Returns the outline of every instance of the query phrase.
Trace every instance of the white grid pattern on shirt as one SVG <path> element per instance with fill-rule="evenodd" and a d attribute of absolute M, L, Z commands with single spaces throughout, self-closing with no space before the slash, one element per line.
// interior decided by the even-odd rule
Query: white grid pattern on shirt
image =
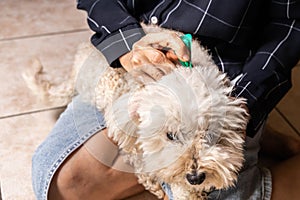
<path fill-rule="evenodd" d="M 157 9 L 164 3 L 165 3 L 165 0 L 164 0 L 158 4 L 153 10 L 150 15 L 150 20 L 151 18 L 154 14 Z"/>
<path fill-rule="evenodd" d="M 225 25 L 233 28 L 237 28 L 239 26 L 234 25 L 224 21 L 224 20 L 221 19 L 209 13 L 206 13 L 206 15 Z M 196 5 L 189 2 L 187 0 L 183 0 L 183 3 L 184 1 L 187 5 L 191 5 L 190 6 L 195 8 L 203 13 L 205 13 L 205 10 L 201 8 Z"/>
<path fill-rule="evenodd" d="M 218 52 L 217 47 L 214 48 L 216 53 L 221 65 L 222 72 L 225 72 L 225 69 L 224 64 L 221 57 L 220 56 Z"/>
<path fill-rule="evenodd" d="M 124 42 L 129 52 L 131 50 L 126 40 L 126 38 L 125 38 L 121 29 L 119 29 L 120 35 L 121 35 Z"/>
<path fill-rule="evenodd" d="M 99 50 L 104 51 L 114 45 L 115 45 L 120 42 L 126 41 L 127 46 L 128 44 L 127 43 L 127 39 L 128 39 L 137 35 L 139 35 L 142 33 L 136 33 L 129 35 L 125 37 L 123 35 L 123 38 L 118 40 L 116 40 L 108 45 L 104 47 L 101 49 Z"/>
<path fill-rule="evenodd" d="M 182 2 L 182 0 L 179 0 L 178 4 L 168 13 L 166 19 L 160 24 L 163 25 L 168 21 L 168 20 L 171 14 L 179 7 Z"/>
<path fill-rule="evenodd" d="M 256 53 L 258 56 L 259 54 L 264 55 L 269 55 L 273 57 L 284 69 L 285 67 L 285 65 L 281 62 L 279 58 L 277 58 L 273 53 L 273 55 L 269 52 L 261 51 Z"/>
<path fill-rule="evenodd" d="M 98 23 L 89 16 L 86 18 L 91 22 L 98 28 L 99 28 L 99 27 Z"/>
<path fill-rule="evenodd" d="M 240 23 L 239 26 L 238 26 L 236 31 L 233 37 L 229 42 L 230 43 L 232 43 L 235 39 L 243 23 L 248 12 L 250 6 L 252 2 L 252 0 L 250 0 L 244 13 Z"/>
<path fill-rule="evenodd" d="M 253 99 L 257 100 L 257 97 L 250 92 L 247 88 L 251 83 L 251 81 L 248 81 L 246 85 L 244 86 L 239 85 L 236 87 L 241 87 L 242 89 L 238 95 L 235 97 L 240 97 L 241 95 L 242 94 L 246 91 Z"/>
<path fill-rule="evenodd" d="M 279 43 L 276 47 L 271 53 L 269 57 L 264 65 L 261 69 L 264 70 L 266 68 L 274 54 L 280 47 L 288 38 L 296 21 L 297 20 L 293 20 L 293 21 L 287 34 Z"/>
<path fill-rule="evenodd" d="M 266 94 L 265 99 L 268 99 L 269 95 L 276 89 L 286 83 L 288 83 L 288 80 L 286 80 L 284 81 L 280 83 L 279 83 L 274 87 Z"/>
<path fill-rule="evenodd" d="M 95 1 L 88 12 L 88 16 L 90 16 L 92 12 L 93 11 L 95 6 L 96 6 L 97 2 L 98 4 L 100 0 L 96 0 L 98 1 Z"/>
<path fill-rule="evenodd" d="M 203 14 L 202 18 L 195 31 L 194 32 L 195 35 L 199 30 L 205 18 L 208 13 L 208 10 L 211 4 L 212 0 L 210 0 L 209 3 L 206 8 L 204 13 Z"/>

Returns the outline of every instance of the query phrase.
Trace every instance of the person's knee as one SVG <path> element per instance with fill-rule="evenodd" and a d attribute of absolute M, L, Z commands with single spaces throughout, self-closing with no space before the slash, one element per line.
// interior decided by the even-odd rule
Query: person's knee
<path fill-rule="evenodd" d="M 71 155 L 69 157 L 60 167 L 57 171 L 53 178 L 50 190 L 54 190 L 56 193 L 60 193 L 64 196 L 68 196 L 75 193 L 78 198 L 81 193 L 85 194 L 92 191 L 97 188 L 97 190 L 101 190 L 101 184 L 104 184 L 102 180 L 109 181 L 110 172 L 108 167 L 104 166 L 99 167 L 99 164 L 92 160 L 91 156 L 86 152 L 85 148 L 80 148 L 75 152 Z"/>
<path fill-rule="evenodd" d="M 292 150 L 294 153 L 294 155 L 299 155 L 300 153 L 300 140 L 295 140 L 292 146 L 291 145 Z"/>
<path fill-rule="evenodd" d="M 286 160 L 275 166 L 271 167 L 272 179 L 272 200 L 283 199 L 298 199 L 300 194 L 299 190 L 300 186 L 300 173 L 299 169 L 300 163 L 300 154 L 299 154 L 287 160 Z"/>
<path fill-rule="evenodd" d="M 89 153 L 84 147 L 81 147 L 68 158 L 60 167 L 55 174 L 52 180 L 49 191 L 49 200 L 56 199 L 54 200 L 65 199 L 97 199 L 101 195 L 105 199 L 113 199 L 129 187 L 130 191 L 132 186 L 138 185 L 134 174 L 125 174 L 119 171 L 117 171 L 101 163 L 91 155 Z M 117 188 L 111 186 L 118 186 L 118 190 Z M 142 191 L 139 188 L 138 192 Z M 120 183 L 124 182 L 124 184 Z"/>
<path fill-rule="evenodd" d="M 136 176 L 132 173 L 118 170 L 113 166 L 107 166 L 100 161 L 90 149 L 84 145 L 69 156 L 58 169 L 53 178 L 50 186 L 49 195 L 49 199 L 78 199 L 82 198 L 89 199 L 99 199 L 100 194 L 102 199 L 115 199 L 124 198 L 138 193 L 144 190 L 142 186 L 138 184 Z M 119 160 L 118 154 L 114 160 Z M 98 138 L 94 137 L 91 140 Z M 96 150 L 101 152 L 101 149 Z"/>

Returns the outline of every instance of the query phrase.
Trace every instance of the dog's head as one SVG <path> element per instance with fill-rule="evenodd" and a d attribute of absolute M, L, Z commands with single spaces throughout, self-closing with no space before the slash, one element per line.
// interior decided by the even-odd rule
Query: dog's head
<path fill-rule="evenodd" d="M 189 190 L 202 191 L 208 191 L 214 188 L 218 189 L 227 188 L 233 185 L 237 177 L 237 173 L 242 166 L 243 162 L 243 146 L 245 133 L 248 117 L 247 112 L 242 105 L 246 103 L 244 99 L 237 99 L 229 97 L 232 87 L 228 79 L 215 68 L 203 67 L 196 67 L 192 69 L 179 68 L 169 75 L 163 77 L 160 81 L 146 85 L 144 89 L 138 92 L 132 96 L 133 113 L 138 117 L 138 134 L 137 143 L 142 151 L 142 164 L 139 170 L 157 177 L 160 181 L 168 183 L 176 183 Z"/>

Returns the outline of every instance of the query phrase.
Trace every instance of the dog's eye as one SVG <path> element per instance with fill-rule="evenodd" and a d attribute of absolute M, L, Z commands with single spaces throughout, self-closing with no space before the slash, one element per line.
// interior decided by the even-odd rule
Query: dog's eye
<path fill-rule="evenodd" d="M 171 132 L 167 132 L 167 137 L 169 140 L 173 140 L 172 141 L 176 139 L 176 136 Z"/>

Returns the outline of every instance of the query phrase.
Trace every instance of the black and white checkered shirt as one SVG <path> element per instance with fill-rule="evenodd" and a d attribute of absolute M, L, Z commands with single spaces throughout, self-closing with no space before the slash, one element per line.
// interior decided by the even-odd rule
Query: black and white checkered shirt
<path fill-rule="evenodd" d="M 252 119 L 248 127 L 248 135 L 253 135 L 258 129 L 269 113 L 286 93 L 291 86 L 291 70 L 300 58 L 300 0 L 148 0 L 78 0 L 78 8 L 88 11 L 88 24 L 95 33 L 92 38 L 92 42 L 105 56 L 111 65 L 122 55 L 131 50 L 132 45 L 144 35 L 139 22 L 156 24 L 162 27 L 173 29 L 192 34 L 200 40 L 210 51 L 215 62 L 221 70 L 227 73 L 231 79 L 237 78 L 235 89 L 233 93 L 234 96 L 242 96 L 246 98 Z"/>

